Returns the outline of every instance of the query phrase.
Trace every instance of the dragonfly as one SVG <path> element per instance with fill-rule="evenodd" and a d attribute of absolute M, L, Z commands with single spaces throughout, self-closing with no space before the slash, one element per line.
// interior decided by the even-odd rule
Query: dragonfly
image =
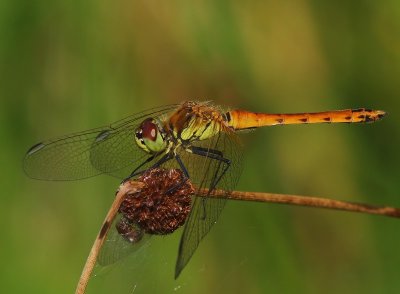
<path fill-rule="evenodd" d="M 109 125 L 52 139 L 35 144 L 26 153 L 23 164 L 25 172 L 31 178 L 46 180 L 75 180 L 87 178 L 102 174 L 106 174 L 125 180 L 137 178 L 152 169 L 180 170 L 182 174 L 182 186 L 188 179 L 196 187 L 188 216 L 180 225 L 184 226 L 179 246 L 174 278 L 178 277 L 193 255 L 199 244 L 219 218 L 225 204 L 225 199 L 208 197 L 218 190 L 224 190 L 228 194 L 233 190 L 237 183 L 242 170 L 243 150 L 238 134 L 242 131 L 268 126 L 300 124 L 335 123 L 366 123 L 378 121 L 386 115 L 385 111 L 363 108 L 307 113 L 274 114 L 253 112 L 245 110 L 227 110 L 210 102 L 185 101 L 181 103 L 154 108 L 130 116 Z M 136 243 L 138 238 L 131 238 L 127 242 Z M 176 229 L 159 233 L 158 234 L 172 233 Z"/>

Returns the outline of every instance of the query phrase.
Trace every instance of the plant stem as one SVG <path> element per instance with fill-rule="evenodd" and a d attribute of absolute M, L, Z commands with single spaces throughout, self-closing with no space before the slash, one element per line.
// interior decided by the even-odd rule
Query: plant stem
<path fill-rule="evenodd" d="M 317 197 L 283 194 L 255 192 L 247 192 L 235 191 L 228 193 L 223 190 L 216 190 L 211 195 L 207 195 L 207 191 L 206 188 L 202 196 L 207 197 L 225 198 L 226 199 L 248 201 L 264 202 L 312 207 L 330 209 L 340 210 L 352 212 L 356 212 L 379 215 L 397 218 L 400 218 L 400 209 L 386 206 L 377 206 L 360 203 L 350 202 Z"/>
<path fill-rule="evenodd" d="M 233 200 L 250 201 L 295 205 L 301 206 L 331 209 L 380 215 L 389 217 L 400 218 L 400 209 L 392 207 L 382 206 L 376 206 L 359 203 L 349 202 L 317 197 L 283 194 L 255 192 L 249 192 L 233 191 L 229 193 L 223 190 L 215 190 L 209 196 L 206 188 L 199 193 L 199 197 L 216 198 L 221 198 Z M 84 294 L 89 280 L 92 273 L 102 246 L 112 223 L 122 202 L 130 194 L 139 192 L 143 185 L 143 183 L 136 181 L 127 181 L 121 185 L 103 223 L 102 227 L 93 245 L 78 283 L 75 294 Z"/>
<path fill-rule="evenodd" d="M 108 212 L 101 228 L 92 247 L 84 267 L 76 289 L 75 294 L 81 294 L 85 293 L 86 288 L 91 275 L 93 271 L 95 265 L 97 261 L 97 258 L 104 242 L 104 241 L 122 202 L 123 202 L 127 195 L 134 193 L 140 190 L 143 184 L 140 182 L 129 181 L 120 185 L 115 197 L 114 201 L 111 206 Z"/>

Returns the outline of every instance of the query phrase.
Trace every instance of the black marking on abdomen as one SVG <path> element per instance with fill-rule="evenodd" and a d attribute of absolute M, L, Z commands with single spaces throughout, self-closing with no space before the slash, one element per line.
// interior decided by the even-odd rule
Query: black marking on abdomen
<path fill-rule="evenodd" d="M 361 119 L 365 119 L 365 115 L 359 115 L 358 118 Z"/>
<path fill-rule="evenodd" d="M 375 120 L 370 116 L 372 115 L 366 115 L 365 118 L 365 122 L 370 122 Z"/>
<path fill-rule="evenodd" d="M 347 116 L 346 115 L 345 120 L 351 120 L 351 116 Z"/>
<path fill-rule="evenodd" d="M 307 123 L 308 122 L 308 118 L 302 118 L 298 120 L 302 122 L 304 123 Z"/>
<path fill-rule="evenodd" d="M 279 124 L 283 124 L 284 120 L 285 119 L 280 118 L 275 120 L 277 121 L 276 122 Z"/>
<path fill-rule="evenodd" d="M 327 117 L 323 119 L 323 120 L 327 122 L 331 122 L 331 117 Z"/>

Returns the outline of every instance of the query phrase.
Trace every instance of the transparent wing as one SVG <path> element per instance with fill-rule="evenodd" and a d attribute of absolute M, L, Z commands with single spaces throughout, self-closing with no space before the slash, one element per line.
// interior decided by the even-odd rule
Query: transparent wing
<path fill-rule="evenodd" d="M 115 263 L 121 260 L 136 251 L 149 241 L 151 235 L 145 234 L 139 242 L 133 243 L 128 241 L 122 236 L 118 232 L 116 228 L 116 224 L 120 221 L 122 215 L 119 215 L 113 222 L 108 233 L 104 242 L 97 261 L 99 265 L 103 266 L 107 266 Z"/>
<path fill-rule="evenodd" d="M 194 143 L 195 147 L 200 147 L 208 151 L 205 155 L 217 150 L 223 155 L 223 157 L 230 160 L 229 165 L 219 160 L 206 156 L 197 155 L 186 151 L 181 148 L 177 150 L 178 155 L 180 156 L 185 167 L 189 174 L 191 182 L 198 188 L 196 197 L 194 197 L 191 211 L 185 225 L 179 248 L 176 270 L 176 277 L 189 261 L 201 241 L 210 230 L 217 220 L 223 208 L 226 201 L 226 199 L 197 197 L 203 188 L 215 188 L 208 193 L 213 194 L 215 189 L 222 189 L 229 193 L 236 185 L 240 175 L 242 167 L 242 149 L 235 135 L 222 132 L 210 139 Z M 125 257 L 139 248 L 143 242 L 141 241 L 137 244 L 130 243 L 124 238 L 120 236 L 116 230 L 112 228 L 103 247 L 102 252 L 99 258 L 99 264 L 103 266 L 111 264 Z M 168 169 L 177 168 L 182 169 L 175 158 L 163 163 L 162 167 Z M 158 158 L 142 166 L 142 170 L 146 170 L 154 165 L 160 159 Z M 214 184 L 217 178 L 220 181 Z"/>
<path fill-rule="evenodd" d="M 188 173 L 191 181 L 197 188 L 197 196 L 193 198 L 193 202 L 191 211 L 185 223 L 183 234 L 180 243 L 176 268 L 176 278 L 189 261 L 199 244 L 217 220 L 227 200 L 219 198 L 211 198 L 197 197 L 203 188 L 212 188 L 225 190 L 228 194 L 236 186 L 242 169 L 242 149 L 239 140 L 235 134 L 230 133 L 220 132 L 219 134 L 209 139 L 195 142 L 191 145 L 204 149 L 207 156 L 203 156 L 191 153 L 185 150 L 181 147 L 176 150 L 182 161 L 184 166 Z M 167 169 L 182 169 L 174 157 L 160 166 Z M 215 154 L 215 151 L 219 151 L 225 159 L 230 159 L 229 165 L 217 159 L 213 159 L 211 153 Z M 154 165 L 161 158 L 157 158 L 152 161 L 142 166 L 141 170 L 146 170 Z M 213 189 L 208 194 L 214 194 Z M 219 179 L 215 185 L 212 183 Z"/>
<path fill-rule="evenodd" d="M 211 189 L 208 194 L 213 194 L 216 189 L 222 189 L 229 193 L 237 184 L 242 168 L 242 151 L 241 146 L 236 137 L 232 134 L 222 132 L 206 141 L 196 142 L 196 146 L 204 148 L 208 150 L 208 156 L 202 156 L 185 152 L 181 155 L 192 181 L 198 188 L 198 196 L 201 189 L 206 188 Z M 186 222 L 180 243 L 177 262 L 175 272 L 175 277 L 178 277 L 180 273 L 192 256 L 201 241 L 216 222 L 225 204 L 226 199 L 195 197 L 190 214 Z M 230 164 L 225 163 L 220 160 L 211 158 L 211 153 L 216 150 L 220 151 L 223 157 L 230 160 Z"/>
<path fill-rule="evenodd" d="M 149 156 L 137 147 L 134 138 L 134 131 L 143 120 L 149 116 L 156 118 L 161 116 L 177 107 L 177 105 L 169 105 L 145 111 L 131 116 L 107 126 L 72 134 L 62 137 L 42 142 L 31 147 L 26 154 L 23 162 L 24 170 L 28 176 L 36 179 L 51 180 L 73 180 L 91 177 L 102 173 L 106 173 L 120 178 L 124 178 L 129 175 L 137 163 Z"/>

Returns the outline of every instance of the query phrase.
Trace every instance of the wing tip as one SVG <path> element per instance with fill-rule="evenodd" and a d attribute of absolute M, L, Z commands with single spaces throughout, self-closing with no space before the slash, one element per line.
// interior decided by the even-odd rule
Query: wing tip
<path fill-rule="evenodd" d="M 188 259 L 185 263 L 178 255 L 178 259 L 176 263 L 175 270 L 174 278 L 175 280 L 178 279 L 178 278 L 182 272 L 185 266 L 187 265 L 188 261 Z"/>
<path fill-rule="evenodd" d="M 175 273 L 174 278 L 176 281 L 179 276 L 182 270 L 183 269 L 177 266 L 175 269 Z"/>

